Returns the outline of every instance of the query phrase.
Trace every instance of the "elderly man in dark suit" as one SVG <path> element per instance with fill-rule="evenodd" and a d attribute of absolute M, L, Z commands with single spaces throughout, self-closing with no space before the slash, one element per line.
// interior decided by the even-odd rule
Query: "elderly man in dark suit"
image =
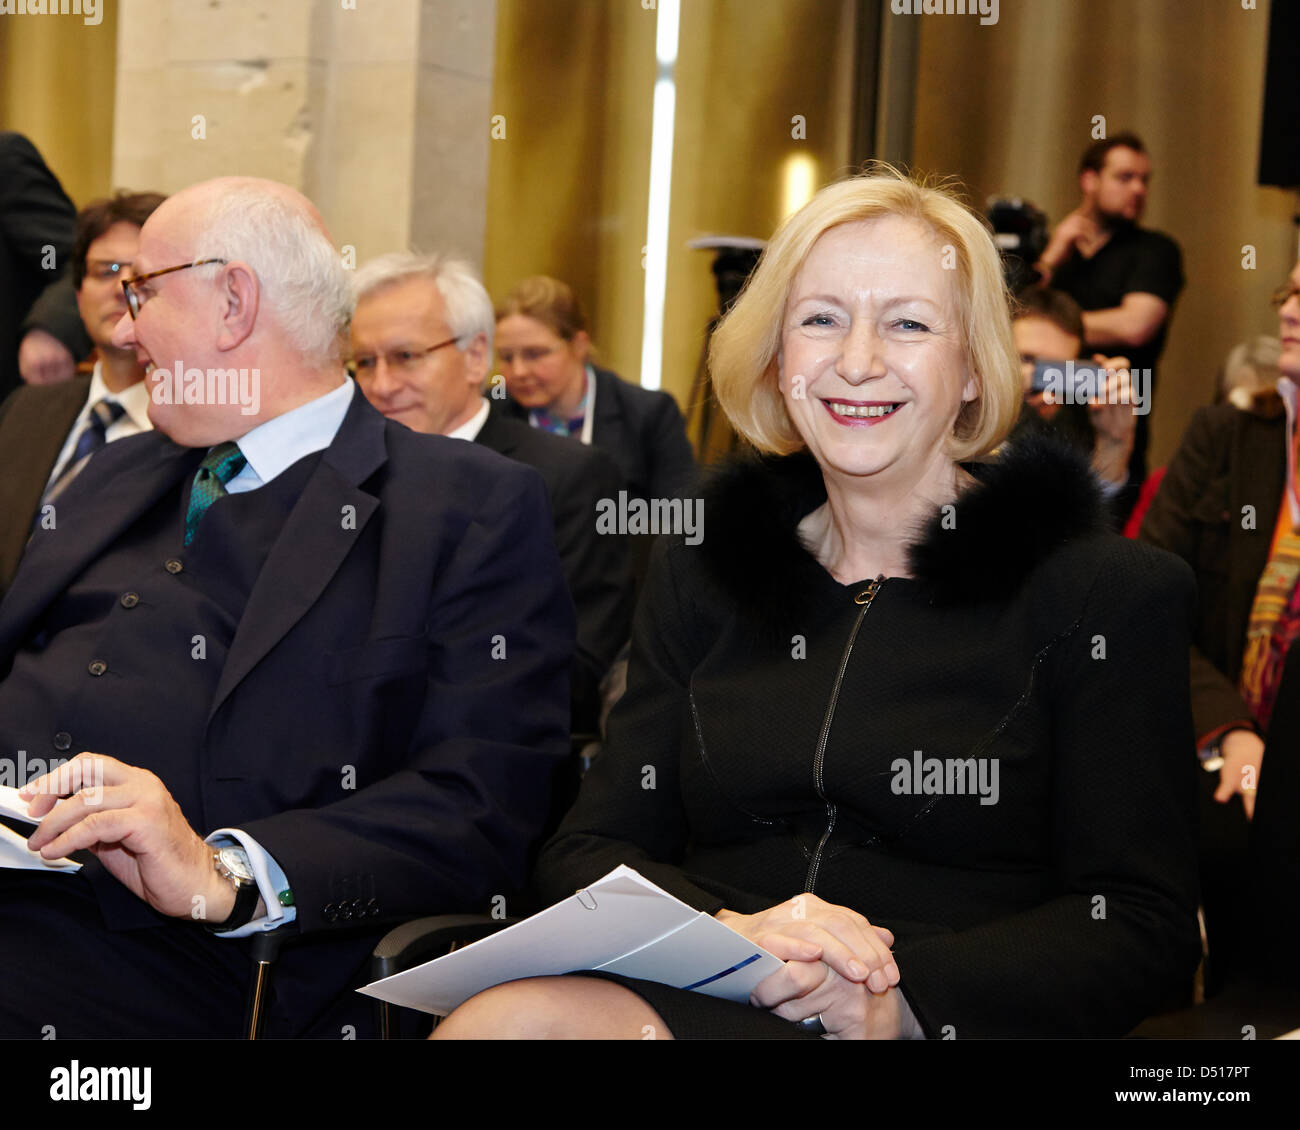
<path fill-rule="evenodd" d="M 78 214 L 69 279 L 81 321 L 99 354 L 91 375 L 48 385 L 22 385 L 0 404 L 0 598 L 12 579 L 42 504 L 53 502 L 89 462 L 90 456 L 107 443 L 150 429 L 148 388 L 144 385 L 144 370 L 132 350 L 114 347 L 111 336 L 126 307 L 120 279 L 128 275 L 138 246 L 140 228 L 165 197 L 159 193 L 122 193 L 94 202 Z"/>
<path fill-rule="evenodd" d="M 566 441 L 491 411 L 483 392 L 488 376 L 495 320 L 491 299 L 470 264 L 448 256 L 395 253 L 363 265 L 353 281 L 358 303 L 351 324 L 352 367 L 364 394 L 383 414 L 418 431 L 470 440 L 538 469 L 546 482 L 553 514 L 555 540 L 577 614 L 578 633 L 572 685 L 574 729 L 595 731 L 600 707 L 599 683 L 630 634 L 631 582 L 628 539 L 623 534 L 598 532 L 596 514 L 601 499 L 616 500 L 625 483 L 616 462 L 602 450 Z"/>
<path fill-rule="evenodd" d="M 383 419 L 346 378 L 337 353 L 352 301 L 344 272 L 317 213 L 301 195 L 273 182 L 229 178 L 192 187 L 168 200 L 144 225 L 116 345 L 133 348 L 149 373 L 152 432 L 110 444 L 59 500 L 57 525 L 38 529 L 0 612 L 0 753 L 72 760 L 18 794 L 39 824 L 27 843 L 46 860 L 86 851 L 80 874 L 0 871 L 0 961 L 11 973 L 55 953 L 61 970 L 112 970 L 110 977 L 10 977 L 0 998 L 0 1035 L 231 1036 L 239 1030 L 248 965 L 240 938 L 287 923 L 303 937 L 281 957 L 269 1034 L 339 1034 L 338 1016 L 365 1022 L 347 994 L 386 918 L 484 908 L 522 883 L 529 849 L 547 811 L 549 779 L 566 751 L 573 616 L 545 515 L 545 489 L 537 473 L 479 447 L 421 435 Z"/>

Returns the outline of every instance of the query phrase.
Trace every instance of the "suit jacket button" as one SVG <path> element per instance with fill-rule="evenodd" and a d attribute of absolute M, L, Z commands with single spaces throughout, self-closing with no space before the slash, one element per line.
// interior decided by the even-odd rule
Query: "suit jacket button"
<path fill-rule="evenodd" d="M 94 660 L 88 666 L 88 670 L 89 674 L 96 677 L 101 676 L 107 671 L 108 667 L 105 661 L 99 660 Z"/>
<path fill-rule="evenodd" d="M 60 731 L 55 734 L 53 738 L 53 744 L 55 749 L 61 751 L 67 751 L 71 746 L 72 742 L 71 735 L 66 732 Z"/>
<path fill-rule="evenodd" d="M 125 592 L 120 598 L 120 602 L 121 606 L 128 609 L 133 608 L 139 603 L 140 599 L 139 595 L 134 592 Z"/>
<path fill-rule="evenodd" d="M 378 916 L 379 912 L 379 905 L 375 897 L 368 900 L 365 908 L 366 912 L 369 916 Z"/>
<path fill-rule="evenodd" d="M 333 923 L 337 917 L 337 912 L 333 903 L 329 903 L 323 908 L 322 915 L 327 922 Z"/>
<path fill-rule="evenodd" d="M 166 571 L 174 575 L 181 573 L 184 567 L 182 562 L 178 559 L 173 558 L 167 560 L 164 564 Z"/>

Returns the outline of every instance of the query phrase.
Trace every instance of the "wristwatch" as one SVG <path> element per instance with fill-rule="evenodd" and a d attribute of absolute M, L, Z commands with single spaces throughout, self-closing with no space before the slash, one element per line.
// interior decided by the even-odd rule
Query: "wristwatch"
<path fill-rule="evenodd" d="M 224 847 L 213 851 L 212 856 L 214 866 L 218 874 L 233 885 L 236 893 L 234 905 L 230 914 L 224 921 L 217 923 L 204 921 L 203 926 L 210 932 L 226 932 L 246 925 L 253 917 L 259 899 L 259 890 L 246 853 L 242 847 Z"/>
<path fill-rule="evenodd" d="M 1244 724 L 1233 725 L 1218 734 L 1212 741 L 1198 751 L 1201 768 L 1208 773 L 1216 773 L 1220 771 L 1225 763 L 1223 755 L 1223 744 L 1228 735 L 1238 730 L 1242 730 L 1249 733 L 1258 733 L 1251 727 Z"/>

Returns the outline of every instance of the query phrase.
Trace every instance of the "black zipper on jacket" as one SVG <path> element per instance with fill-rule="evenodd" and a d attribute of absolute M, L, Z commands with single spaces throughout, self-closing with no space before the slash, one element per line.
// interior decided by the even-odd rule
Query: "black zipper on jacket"
<path fill-rule="evenodd" d="M 837 817 L 837 806 L 826 797 L 824 790 L 824 759 L 830 731 L 842 683 L 853 647 L 863 621 L 885 578 L 879 575 L 861 592 L 855 595 L 854 599 L 860 609 L 842 654 L 827 711 L 821 728 L 813 764 L 813 781 L 815 790 L 827 807 L 827 825 L 811 859 L 803 890 L 814 894 L 824 849 L 834 830 Z"/>

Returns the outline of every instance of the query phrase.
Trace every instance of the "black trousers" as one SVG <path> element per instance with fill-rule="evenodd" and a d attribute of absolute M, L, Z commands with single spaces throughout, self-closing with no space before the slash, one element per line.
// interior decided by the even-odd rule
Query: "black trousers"
<path fill-rule="evenodd" d="M 1242 929 L 1247 919 L 1251 887 L 1248 848 L 1249 827 L 1239 795 L 1222 804 L 1212 798 L 1219 781 L 1219 774 L 1199 771 L 1199 846 L 1202 899 L 1209 955 L 1205 975 L 1206 997 L 1217 995 L 1232 974 L 1239 955 Z"/>
<path fill-rule="evenodd" d="M 195 922 L 116 932 L 106 928 L 89 884 L 78 875 L 0 870 L 0 1038 L 235 1038 L 240 1035 L 251 963 L 243 943 L 211 937 Z"/>
<path fill-rule="evenodd" d="M 81 876 L 0 869 L 0 1038 L 118 1038 L 244 1038 L 245 1012 L 253 967 L 248 940 L 216 938 L 196 923 L 175 919 L 158 926 L 120 932 L 107 929 L 90 885 Z M 377 935 L 332 942 L 323 954 L 319 940 L 297 943 L 316 948 L 317 962 L 294 978 L 281 966 L 274 973 L 264 1032 L 265 1038 L 370 1039 L 378 1034 L 376 1002 L 353 991 L 370 980 L 367 960 Z M 401 1034 L 429 1027 L 422 1014 L 404 1013 Z M 282 999 L 293 986 L 292 1004 Z"/>

